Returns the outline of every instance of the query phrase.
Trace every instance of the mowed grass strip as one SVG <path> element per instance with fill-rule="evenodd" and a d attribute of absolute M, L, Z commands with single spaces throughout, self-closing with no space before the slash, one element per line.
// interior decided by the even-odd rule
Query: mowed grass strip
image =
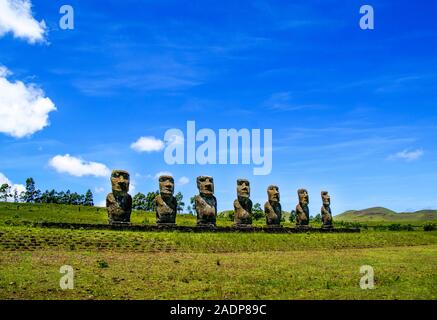
<path fill-rule="evenodd" d="M 144 232 L 97 230 L 75 230 L 23 227 L 8 227 L 0 226 L 0 251 L 19 251 L 42 250 L 49 248 L 57 248 L 69 250 L 111 250 L 145 252 L 242 252 L 275 251 L 317 250 L 321 249 L 330 250 L 353 248 L 370 248 L 404 246 L 431 245 L 437 244 L 437 231 L 429 232 L 418 231 L 410 232 L 380 232 L 368 231 L 355 234 L 317 234 L 313 233 L 297 234 L 235 233 L 192 233 L 170 232 Z"/>
<path fill-rule="evenodd" d="M 143 253 L 112 251 L 74 251 L 47 249 L 30 252 L 2 252 L 0 260 L 0 299 L 437 299 L 437 245 L 427 246 L 371 248 L 334 250 L 329 249 L 317 250 L 305 248 L 287 252 L 251 252 L 215 253 L 175 252 Z M 75 273 L 74 290 L 61 290 L 59 286 L 60 275 L 59 268 L 63 265 L 73 266 Z M 375 272 L 375 290 L 362 290 L 359 285 L 361 275 L 359 271 L 361 265 L 371 265 Z"/>

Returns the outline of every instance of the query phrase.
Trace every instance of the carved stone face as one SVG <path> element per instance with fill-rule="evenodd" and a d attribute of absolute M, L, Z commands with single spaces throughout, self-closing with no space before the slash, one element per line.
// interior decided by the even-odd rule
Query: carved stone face
<path fill-rule="evenodd" d="M 126 194 L 129 190 L 130 180 L 130 176 L 128 172 L 123 170 L 114 170 L 111 175 L 111 179 L 112 189 L 113 192 L 126 192 Z"/>
<path fill-rule="evenodd" d="M 323 205 L 328 206 L 330 205 L 330 197 L 327 191 L 322 191 L 321 195 L 322 199 Z"/>
<path fill-rule="evenodd" d="M 197 186 L 200 194 L 209 196 L 214 194 L 214 181 L 212 177 L 208 176 L 199 176 L 197 179 Z"/>
<path fill-rule="evenodd" d="M 250 198 L 250 184 L 248 180 L 244 179 L 241 179 L 237 180 L 237 193 L 238 197 Z"/>
<path fill-rule="evenodd" d="M 309 201 L 309 197 L 308 193 L 306 189 L 299 189 L 298 192 L 299 199 L 299 203 L 302 205 L 308 205 Z"/>
<path fill-rule="evenodd" d="M 268 198 L 270 202 L 278 202 L 280 201 L 280 197 L 279 188 L 276 186 L 273 185 L 269 186 L 267 190 Z"/>
<path fill-rule="evenodd" d="M 174 178 L 170 176 L 160 176 L 159 178 L 159 182 L 160 194 L 163 195 L 173 195 L 174 191 Z"/>

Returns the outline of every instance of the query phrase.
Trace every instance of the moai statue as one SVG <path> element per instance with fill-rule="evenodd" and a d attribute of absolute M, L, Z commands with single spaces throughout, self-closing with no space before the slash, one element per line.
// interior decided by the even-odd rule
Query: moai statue
<path fill-rule="evenodd" d="M 264 206 L 264 210 L 266 217 L 266 222 L 267 226 L 278 227 L 281 225 L 282 210 L 280 202 L 280 197 L 279 188 L 276 186 L 272 185 L 267 188 L 268 200 Z"/>
<path fill-rule="evenodd" d="M 197 186 L 200 194 L 195 197 L 195 209 L 197 213 L 197 224 L 200 226 L 216 226 L 217 205 L 217 201 L 214 195 L 214 182 L 212 177 L 208 176 L 199 176 L 197 179 Z"/>
<path fill-rule="evenodd" d="M 106 201 L 106 205 L 108 213 L 109 223 L 112 224 L 129 224 L 132 208 L 132 197 L 128 194 L 130 181 L 130 177 L 128 172 L 123 170 L 113 170 L 111 176 L 112 192 L 107 195 Z"/>
<path fill-rule="evenodd" d="M 309 202 L 309 197 L 308 193 L 306 189 L 299 189 L 298 191 L 299 203 L 296 207 L 296 226 L 300 227 L 304 227 L 309 225 L 309 210 L 308 206 Z"/>
<path fill-rule="evenodd" d="M 174 181 L 173 177 L 164 175 L 159 177 L 159 184 L 160 194 L 155 197 L 156 219 L 156 224 L 176 224 L 177 203 L 177 199 L 173 196 L 174 190 Z"/>
<path fill-rule="evenodd" d="M 236 226 L 252 225 L 252 202 L 250 199 L 250 184 L 248 180 L 244 179 L 238 179 L 237 182 L 237 198 L 234 202 L 234 222 Z"/>
<path fill-rule="evenodd" d="M 322 223 L 322 228 L 333 228 L 332 219 L 332 215 L 330 205 L 330 197 L 327 191 L 323 191 L 321 192 L 322 202 L 323 204 L 321 208 L 321 213 L 322 219 L 323 225 Z"/>

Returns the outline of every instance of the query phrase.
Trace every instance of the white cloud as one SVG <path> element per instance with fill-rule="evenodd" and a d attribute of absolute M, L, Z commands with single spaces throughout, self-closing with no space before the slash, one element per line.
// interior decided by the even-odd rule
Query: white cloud
<path fill-rule="evenodd" d="M 408 162 L 414 161 L 420 159 L 424 154 L 423 150 L 419 149 L 412 151 L 405 150 L 403 151 L 390 156 L 389 157 L 390 160 L 404 160 Z"/>
<path fill-rule="evenodd" d="M 0 186 L 4 184 L 8 184 L 11 188 L 11 194 L 14 195 L 14 194 L 16 190 L 18 195 L 19 195 L 26 190 L 24 185 L 20 184 L 15 184 L 10 181 L 4 174 L 0 172 Z M 13 196 L 12 197 L 8 197 L 8 201 L 14 201 Z"/>
<path fill-rule="evenodd" d="M 156 152 L 160 151 L 164 149 L 164 142 L 154 137 L 140 137 L 137 141 L 131 144 L 131 148 L 139 152 Z"/>
<path fill-rule="evenodd" d="M 66 173 L 78 177 L 86 176 L 107 177 L 110 175 L 110 169 L 105 165 L 100 163 L 87 161 L 66 154 L 65 156 L 59 155 L 55 156 L 49 161 L 49 165 L 54 168 L 57 172 L 62 173 Z"/>
<path fill-rule="evenodd" d="M 165 171 L 161 171 L 155 174 L 155 179 L 157 179 L 161 176 L 173 176 L 171 172 Z"/>
<path fill-rule="evenodd" d="M 19 138 L 31 135 L 49 125 L 48 117 L 49 113 L 56 110 L 54 103 L 49 98 L 45 97 L 44 91 L 34 84 L 27 85 L 20 81 L 11 82 L 6 78 L 11 74 L 6 67 L 0 65 L 0 132 Z"/>
<path fill-rule="evenodd" d="M 44 42 L 47 29 L 44 21 L 39 22 L 35 20 L 32 14 L 32 4 L 30 0 L 0 0 L 0 37 L 9 32 L 13 33 L 14 37 L 17 38 L 26 39 L 29 43 Z"/>
<path fill-rule="evenodd" d="M 11 185 L 11 181 L 2 173 L 0 171 L 0 185 L 6 184 Z"/>
<path fill-rule="evenodd" d="M 183 186 L 181 185 L 185 185 L 189 183 L 190 181 L 188 177 L 184 176 L 182 177 L 178 180 L 177 184 Z"/>

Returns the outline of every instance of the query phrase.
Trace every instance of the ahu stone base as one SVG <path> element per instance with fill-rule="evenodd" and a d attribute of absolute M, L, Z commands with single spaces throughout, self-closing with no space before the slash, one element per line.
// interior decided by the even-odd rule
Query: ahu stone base
<path fill-rule="evenodd" d="M 308 227 L 302 228 L 300 227 L 294 228 L 279 226 L 261 226 L 238 225 L 226 227 L 216 227 L 211 225 L 201 226 L 180 226 L 173 224 L 144 225 L 120 224 L 92 224 L 70 223 L 43 222 L 34 224 L 37 227 L 72 229 L 101 230 L 115 230 L 138 231 L 150 232 L 163 231 L 194 232 L 234 233 L 242 232 L 243 233 L 286 233 L 360 233 L 360 228 L 324 228 Z"/>

